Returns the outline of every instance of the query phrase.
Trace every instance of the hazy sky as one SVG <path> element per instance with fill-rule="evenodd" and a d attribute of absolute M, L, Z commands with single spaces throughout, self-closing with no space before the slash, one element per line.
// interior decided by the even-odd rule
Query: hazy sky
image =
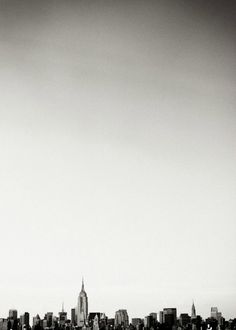
<path fill-rule="evenodd" d="M 1 228 L 0 317 L 6 316 L 9 308 L 17 308 L 20 312 L 29 311 L 31 316 L 49 311 L 58 312 L 64 300 L 67 312 L 76 304 L 83 275 L 89 299 L 89 311 L 102 311 L 112 317 L 118 308 L 127 308 L 130 317 L 143 316 L 166 307 L 177 307 L 179 312 L 190 312 L 193 298 L 198 312 L 205 317 L 209 315 L 211 306 L 217 306 L 227 318 L 236 316 L 236 224 L 235 220 L 236 176 L 236 1 L 218 1 L 161 1 L 83 0 L 51 1 L 0 0 L 0 210 Z"/>

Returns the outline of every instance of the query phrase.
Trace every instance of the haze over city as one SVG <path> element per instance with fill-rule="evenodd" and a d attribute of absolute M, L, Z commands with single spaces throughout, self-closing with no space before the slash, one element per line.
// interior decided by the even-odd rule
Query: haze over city
<path fill-rule="evenodd" d="M 235 21 L 236 1 L 150 1 L 80 0 L 2 1 L 0 3 L 0 158 L 0 201 L 1 239 L 0 312 L 6 315 L 11 307 L 34 315 L 48 311 L 59 312 L 63 300 L 67 310 L 75 306 L 84 275 L 90 311 L 99 310 L 112 317 L 119 308 L 127 309 L 131 317 L 141 316 L 173 306 L 180 312 L 190 312 L 193 299 L 200 315 L 208 317 L 212 306 L 218 306 L 226 318 L 236 317 L 236 234 L 235 211 L 236 183 L 236 94 Z"/>

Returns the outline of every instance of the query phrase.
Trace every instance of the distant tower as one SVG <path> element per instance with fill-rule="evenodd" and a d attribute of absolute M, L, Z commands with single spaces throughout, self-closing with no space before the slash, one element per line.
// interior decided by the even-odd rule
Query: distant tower
<path fill-rule="evenodd" d="M 163 320 L 166 325 L 170 328 L 175 325 L 176 325 L 177 317 L 177 309 L 175 308 L 164 308 L 163 311 Z"/>
<path fill-rule="evenodd" d="M 40 326 L 40 317 L 38 314 L 34 317 L 33 318 L 33 325 L 32 329 L 33 329 L 37 326 Z"/>
<path fill-rule="evenodd" d="M 120 327 L 118 326 L 123 326 L 125 328 L 129 326 L 129 317 L 127 311 L 128 310 L 123 309 L 119 309 L 121 310 L 116 311 L 115 316 L 115 321 L 114 319 L 115 324 L 115 328 Z"/>
<path fill-rule="evenodd" d="M 67 318 L 67 314 L 64 310 L 64 301 L 62 304 L 62 310 L 63 311 L 59 312 L 59 320 L 58 318 L 59 322 L 59 326 L 60 325 L 64 326 L 66 322 Z"/>
<path fill-rule="evenodd" d="M 196 311 L 195 306 L 193 301 L 192 305 L 191 316 L 192 319 L 195 319 L 196 317 Z"/>
<path fill-rule="evenodd" d="M 218 309 L 217 307 L 211 307 L 211 318 L 213 318 L 217 319 Z"/>
<path fill-rule="evenodd" d="M 13 309 L 10 309 L 9 312 L 9 319 L 13 320 L 17 320 L 17 310 Z"/>
<path fill-rule="evenodd" d="M 25 312 L 24 314 L 20 316 L 20 321 L 21 329 L 29 329 L 29 322 L 30 316 L 28 312 Z"/>
<path fill-rule="evenodd" d="M 86 325 L 88 314 L 88 298 L 86 293 L 84 289 L 84 281 L 82 278 L 82 286 L 81 291 L 78 298 L 77 311 L 77 324 L 79 327 L 83 327 Z"/>
<path fill-rule="evenodd" d="M 93 321 L 93 330 L 99 330 L 99 323 L 98 316 L 97 313 Z"/>
<path fill-rule="evenodd" d="M 76 310 L 77 309 L 73 308 L 71 310 L 71 322 L 73 326 L 76 325 Z"/>

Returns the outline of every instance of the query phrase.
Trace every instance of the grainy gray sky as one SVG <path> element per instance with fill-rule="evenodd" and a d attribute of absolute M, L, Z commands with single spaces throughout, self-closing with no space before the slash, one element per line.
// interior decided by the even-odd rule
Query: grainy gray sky
<path fill-rule="evenodd" d="M 189 312 L 194 298 L 198 314 L 209 316 L 211 306 L 217 306 L 227 318 L 236 316 L 236 234 L 235 211 L 236 183 L 236 96 L 235 23 L 236 5 L 234 1 L 126 1 L 106 0 L 50 1 L 0 0 L 0 145 L 1 149 L 0 172 L 1 265 L 0 286 L 0 316 L 5 316 L 10 308 L 15 307 L 21 312 L 28 311 L 33 315 L 49 311 L 58 312 L 63 301 L 68 312 L 76 303 L 83 274 L 89 299 L 89 311 L 105 311 L 111 318 L 118 308 L 127 308 L 131 317 L 140 316 L 169 307 L 176 306 L 179 312 Z"/>

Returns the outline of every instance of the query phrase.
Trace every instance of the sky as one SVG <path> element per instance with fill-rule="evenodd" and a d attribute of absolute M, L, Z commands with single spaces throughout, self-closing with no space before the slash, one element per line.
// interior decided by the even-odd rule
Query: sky
<path fill-rule="evenodd" d="M 0 284 L 0 317 L 6 317 L 10 308 L 17 308 L 20 314 L 27 310 L 32 316 L 50 311 L 58 313 L 63 302 L 68 313 L 76 305 L 83 275 L 89 302 L 89 311 L 101 311 L 113 318 L 117 309 L 126 308 L 130 317 L 143 317 L 151 312 L 158 312 L 166 307 L 177 307 L 178 313 L 190 312 L 193 299 L 198 313 L 208 318 L 211 306 L 217 306 L 226 318 L 236 317 L 236 224 L 235 220 L 236 178 L 236 37 L 236 1 L 100 0 L 40 0 L 0 0 L 0 214 L 1 228 L 0 249 L 1 261 Z"/>

